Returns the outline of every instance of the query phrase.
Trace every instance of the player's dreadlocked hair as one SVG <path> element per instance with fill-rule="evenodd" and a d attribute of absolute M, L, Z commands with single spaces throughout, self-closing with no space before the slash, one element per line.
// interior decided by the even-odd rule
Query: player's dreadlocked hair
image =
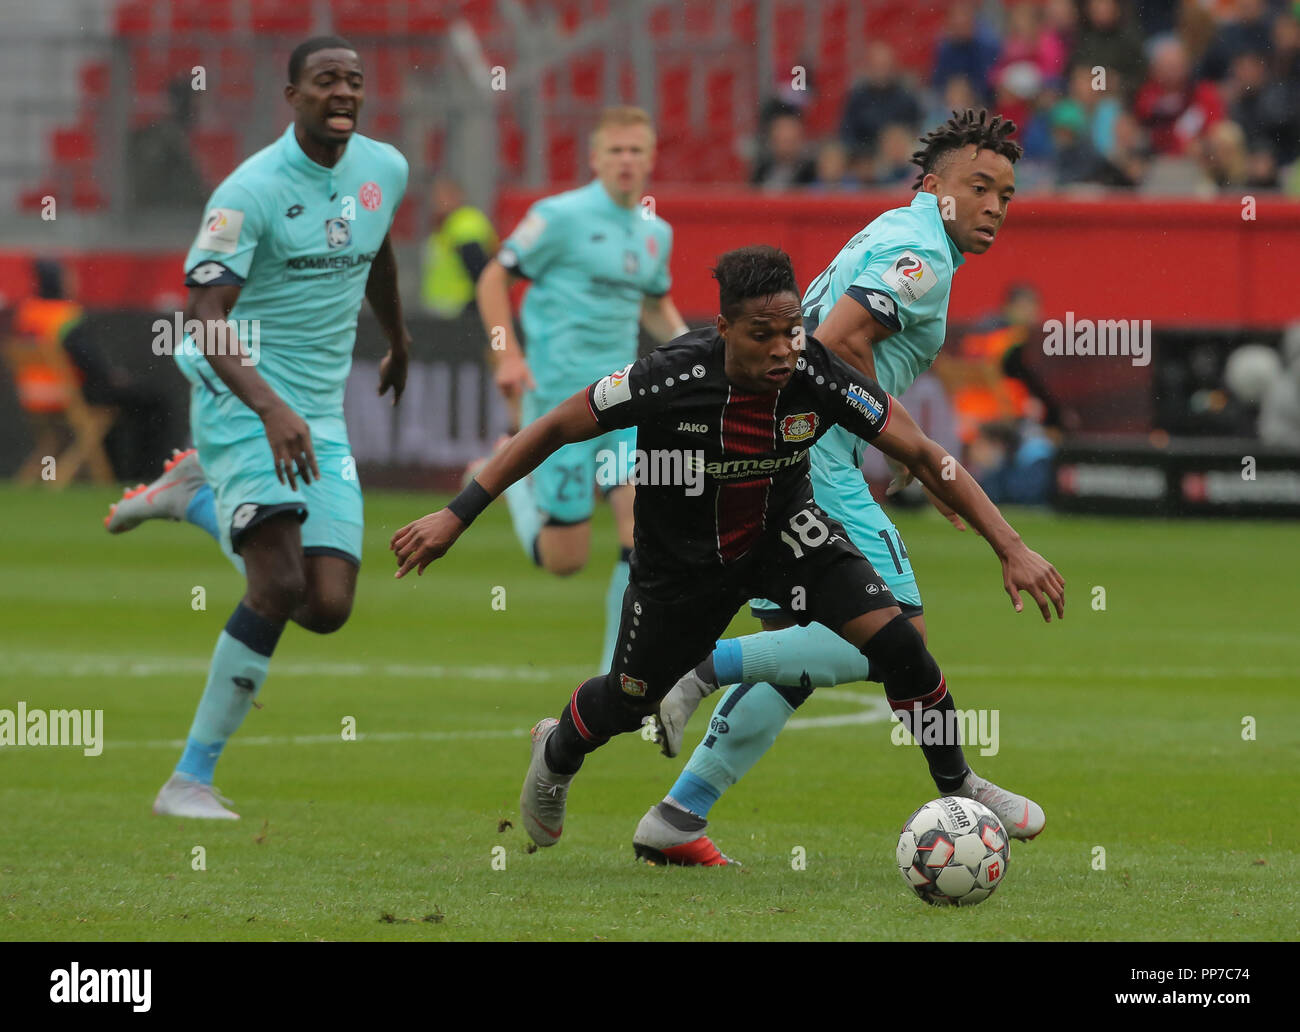
<path fill-rule="evenodd" d="M 988 149 L 1007 158 L 1013 164 L 1023 153 L 1022 147 L 1008 137 L 1019 128 L 1014 122 L 995 114 L 990 120 L 988 109 L 968 109 L 963 113 L 953 111 L 953 117 L 939 127 L 929 132 L 921 139 L 922 149 L 915 152 L 910 160 L 922 169 L 913 188 L 919 189 L 926 174 L 936 171 L 944 164 L 944 157 L 973 143 L 978 149 Z"/>
<path fill-rule="evenodd" d="M 791 261 L 787 253 L 769 245 L 753 245 L 725 253 L 718 258 L 712 274 L 719 284 L 719 303 L 721 315 L 730 320 L 734 318 L 743 302 L 752 298 L 762 298 L 785 292 L 799 293 Z"/>

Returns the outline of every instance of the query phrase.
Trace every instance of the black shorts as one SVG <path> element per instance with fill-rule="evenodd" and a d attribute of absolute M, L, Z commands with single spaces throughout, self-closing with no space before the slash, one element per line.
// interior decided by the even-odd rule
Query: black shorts
<path fill-rule="evenodd" d="M 847 536 L 842 526 L 817 506 L 809 489 L 787 505 L 779 517 L 769 519 L 766 534 L 745 556 L 725 566 L 717 565 L 684 574 L 653 576 L 655 565 L 649 558 L 634 557 L 633 574 L 625 594 L 620 629 L 611 672 L 613 684 L 627 694 L 657 704 L 682 675 L 706 658 L 735 615 L 751 598 L 760 597 L 779 602 L 801 626 L 816 621 L 837 631 L 846 623 L 867 612 L 898 605 L 884 581 Z"/>

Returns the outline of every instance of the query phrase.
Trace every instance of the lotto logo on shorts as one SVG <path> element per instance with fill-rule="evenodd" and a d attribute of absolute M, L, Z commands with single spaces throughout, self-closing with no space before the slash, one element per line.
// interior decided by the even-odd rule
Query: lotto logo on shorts
<path fill-rule="evenodd" d="M 620 675 L 621 689 L 627 694 L 638 697 L 644 697 L 648 689 L 647 683 L 643 680 L 632 677 L 624 673 Z"/>
<path fill-rule="evenodd" d="M 781 425 L 781 434 L 784 441 L 789 442 L 797 442 L 809 439 L 815 436 L 818 424 L 818 415 L 812 411 L 807 413 L 794 414 L 784 418 Z"/>

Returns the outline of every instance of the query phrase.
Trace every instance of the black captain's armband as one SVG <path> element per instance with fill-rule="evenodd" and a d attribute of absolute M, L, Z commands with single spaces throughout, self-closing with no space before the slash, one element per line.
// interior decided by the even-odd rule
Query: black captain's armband
<path fill-rule="evenodd" d="M 468 526 L 492 501 L 492 496 L 474 478 L 446 507 L 450 511 Z"/>

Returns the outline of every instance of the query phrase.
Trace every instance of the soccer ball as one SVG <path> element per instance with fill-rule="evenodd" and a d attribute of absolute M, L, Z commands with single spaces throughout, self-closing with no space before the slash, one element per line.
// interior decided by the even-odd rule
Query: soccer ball
<path fill-rule="evenodd" d="M 933 905 L 973 905 L 989 898 L 1004 876 L 1009 858 L 1009 839 L 998 817 L 984 805 L 971 799 L 948 796 L 927 803 L 910 816 L 902 829 L 896 852 L 897 863 L 902 877 L 920 898 Z"/>

